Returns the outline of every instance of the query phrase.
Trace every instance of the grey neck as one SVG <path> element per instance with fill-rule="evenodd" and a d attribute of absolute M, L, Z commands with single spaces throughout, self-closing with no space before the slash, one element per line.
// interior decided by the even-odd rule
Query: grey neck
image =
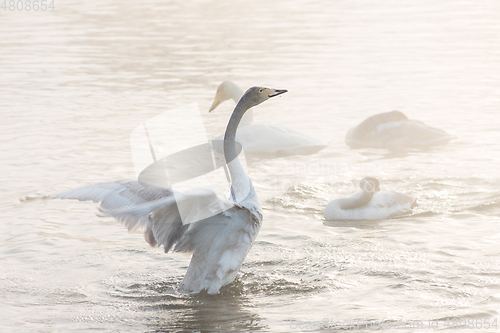
<path fill-rule="evenodd" d="M 224 137 L 224 152 L 226 163 L 228 166 L 231 179 L 231 192 L 234 202 L 240 202 L 246 198 L 250 190 L 250 181 L 238 159 L 236 146 L 235 142 L 237 129 L 244 114 L 253 105 L 243 97 L 238 103 L 231 116 Z"/>
<path fill-rule="evenodd" d="M 238 104 L 244 94 L 244 92 L 240 87 L 235 84 L 234 84 L 232 89 L 230 93 L 231 97 L 234 101 L 234 102 Z M 254 122 L 253 114 L 252 110 L 247 110 L 249 111 L 245 112 L 240 120 L 239 127 L 241 127 L 249 125 Z"/>
<path fill-rule="evenodd" d="M 231 116 L 225 132 L 224 139 L 224 151 L 226 163 L 235 159 L 236 157 L 236 148 L 234 143 L 236 136 L 236 132 L 241 120 L 246 112 L 249 108 L 245 100 L 240 99 L 233 112 Z"/>

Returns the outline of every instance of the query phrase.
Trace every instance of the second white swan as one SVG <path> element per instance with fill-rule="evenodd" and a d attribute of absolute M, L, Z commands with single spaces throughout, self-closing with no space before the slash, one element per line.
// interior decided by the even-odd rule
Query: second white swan
<path fill-rule="evenodd" d="M 313 154 L 325 148 L 327 144 L 304 134 L 280 125 L 257 123 L 253 122 L 253 114 L 251 109 L 245 115 L 242 120 L 236 136 L 236 140 L 241 143 L 246 154 L 255 155 L 261 155 L 267 157 L 278 157 L 294 155 L 306 155 Z M 233 99 L 237 104 L 243 94 L 243 90 L 237 85 L 230 81 L 224 81 L 218 87 L 215 98 L 209 112 L 211 112 L 216 109 L 218 105 L 227 100 Z M 222 140 L 222 135 L 216 138 L 215 140 Z"/>

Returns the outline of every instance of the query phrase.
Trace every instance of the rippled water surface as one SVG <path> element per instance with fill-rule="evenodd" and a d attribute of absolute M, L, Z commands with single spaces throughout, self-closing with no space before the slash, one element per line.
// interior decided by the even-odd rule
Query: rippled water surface
<path fill-rule="evenodd" d="M 472 319 L 475 324 L 500 317 L 500 136 L 500 4 L 496 1 L 285 1 L 238 1 L 226 4 L 213 1 L 71 1 L 56 1 L 54 11 L 36 12 L 0 10 L 0 171 L 0 332 L 73 332 L 94 330 L 119 332 L 206 331 L 268 331 L 277 332 L 323 330 L 307 321 L 344 321 L 356 318 L 392 324 L 422 320 L 427 331 L 429 319 L 439 319 L 440 329 L 447 318 Z M 93 203 L 53 200 L 21 200 L 87 184 L 135 177 L 128 138 L 134 127 L 161 113 L 196 101 L 210 136 L 222 133 L 234 103 L 226 101 L 214 114 L 207 114 L 217 87 L 223 80 L 233 80 L 244 88 L 259 85 L 288 89 L 289 93 L 258 106 L 254 112 L 258 122 L 281 124 L 330 143 L 328 147 L 315 155 L 248 160 L 248 169 L 265 211 L 262 229 L 235 282 L 223 288 L 219 295 L 185 295 L 178 290 L 190 257 L 148 247 L 140 232 L 129 233 L 113 219 L 97 217 Z M 425 150 L 348 149 L 343 140 L 348 129 L 372 114 L 396 110 L 457 136 L 449 144 Z M 419 204 L 408 216 L 378 221 L 338 222 L 323 220 L 323 208 L 329 200 L 353 193 L 361 176 L 379 177 L 382 188 L 416 196 Z"/>

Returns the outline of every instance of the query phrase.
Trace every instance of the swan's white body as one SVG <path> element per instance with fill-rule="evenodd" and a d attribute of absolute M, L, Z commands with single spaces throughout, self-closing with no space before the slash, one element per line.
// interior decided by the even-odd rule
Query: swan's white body
<path fill-rule="evenodd" d="M 352 148 L 402 148 L 409 147 L 420 148 L 434 146 L 444 144 L 455 138 L 442 130 L 429 126 L 419 121 L 409 119 L 402 113 L 398 111 L 392 111 L 375 115 L 368 118 L 358 125 L 352 128 L 347 132 L 345 140 L 346 144 Z"/>
<path fill-rule="evenodd" d="M 327 144 L 316 139 L 281 125 L 277 125 L 260 123 L 254 123 L 252 110 L 249 110 L 244 116 L 241 122 L 236 136 L 236 140 L 241 143 L 246 154 L 254 155 L 275 156 L 306 155 L 315 153 L 325 148 Z M 232 99 L 237 103 L 243 94 L 243 90 L 233 82 L 225 81 L 219 87 L 213 103 L 210 112 L 214 110 L 219 104 L 228 99 Z M 223 134 L 214 139 L 217 140 L 223 140 Z"/>
<path fill-rule="evenodd" d="M 235 139 L 242 144 L 245 154 L 266 156 L 273 157 L 279 157 L 295 155 L 307 155 L 316 153 L 326 147 L 326 145 L 306 135 L 280 125 L 255 123 L 239 128 Z M 214 138 L 216 143 L 221 142 L 223 135 Z M 220 150 L 220 145 L 215 147 Z"/>
<path fill-rule="evenodd" d="M 342 209 L 342 204 L 347 200 L 354 200 L 359 197 L 361 192 L 356 193 L 352 196 L 348 198 L 342 198 L 333 200 L 328 203 L 325 209 L 324 214 L 325 219 L 330 220 L 374 220 L 383 219 L 409 211 L 416 200 L 408 195 L 390 191 L 384 191 L 375 193 L 369 203 L 361 207 L 352 209 Z"/>
<path fill-rule="evenodd" d="M 405 194 L 389 191 L 379 192 L 378 183 L 378 179 L 376 182 L 376 189 L 371 189 L 367 191 L 363 183 L 364 178 L 360 186 L 362 190 L 347 198 L 341 198 L 330 201 L 325 208 L 324 213 L 325 220 L 375 220 L 389 218 L 393 216 L 402 214 L 411 210 L 416 201 L 414 198 Z"/>
<path fill-rule="evenodd" d="M 100 203 L 100 211 L 122 222 L 131 230 L 140 227 L 144 227 L 146 241 L 153 246 L 162 245 L 167 253 L 172 247 L 174 252 L 185 252 L 194 254 L 181 287 L 186 291 L 195 293 L 204 290 L 211 294 L 218 293 L 221 287 L 233 281 L 257 235 L 263 218 L 262 211 L 252 184 L 238 160 L 234 140 L 235 133 L 241 118 L 247 109 L 285 91 L 254 87 L 248 90 L 236 107 L 229 122 L 224 140 L 224 151 L 232 183 L 232 193 L 231 200 L 220 199 L 212 189 L 199 189 L 184 193 L 174 193 L 171 189 L 152 186 L 134 181 L 122 181 L 92 185 L 58 194 L 53 197 L 64 199 L 88 200 Z M 223 212 L 215 215 L 209 214 L 215 210 Z M 211 216 L 199 220 L 200 216 Z"/>

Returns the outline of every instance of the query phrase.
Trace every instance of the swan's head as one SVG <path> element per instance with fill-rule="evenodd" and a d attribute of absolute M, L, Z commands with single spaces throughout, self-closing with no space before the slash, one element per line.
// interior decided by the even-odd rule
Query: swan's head
<path fill-rule="evenodd" d="M 239 86 L 234 83 L 230 81 L 224 81 L 218 86 L 216 94 L 212 105 L 210 108 L 209 112 L 211 112 L 217 108 L 221 103 L 229 99 L 233 98 L 237 104 L 243 93 L 243 92 Z"/>
<path fill-rule="evenodd" d="M 373 192 L 380 191 L 379 183 L 378 179 L 377 179 L 373 177 L 364 177 L 360 182 L 359 187 L 365 192 Z"/>
<path fill-rule="evenodd" d="M 267 100 L 272 97 L 275 97 L 288 91 L 286 90 L 281 90 L 262 87 L 252 87 L 246 91 L 244 95 L 241 100 L 245 99 L 245 102 L 248 103 L 248 107 L 252 107 L 257 105 Z"/>

